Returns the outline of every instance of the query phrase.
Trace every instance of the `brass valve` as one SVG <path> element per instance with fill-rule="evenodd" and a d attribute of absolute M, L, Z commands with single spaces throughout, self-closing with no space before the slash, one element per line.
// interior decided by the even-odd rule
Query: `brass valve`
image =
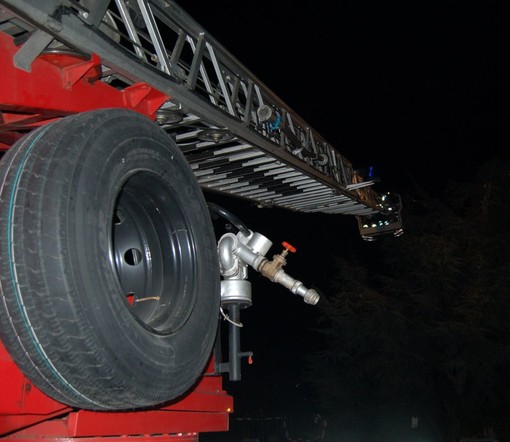
<path fill-rule="evenodd" d="M 266 260 L 261 263 L 259 270 L 261 274 L 269 279 L 273 282 L 275 282 L 275 276 L 282 267 L 286 265 L 287 261 L 285 259 L 289 252 L 296 253 L 296 248 L 290 244 L 286 242 L 282 242 L 284 249 L 280 254 L 274 255 L 272 261 L 268 261 Z"/>

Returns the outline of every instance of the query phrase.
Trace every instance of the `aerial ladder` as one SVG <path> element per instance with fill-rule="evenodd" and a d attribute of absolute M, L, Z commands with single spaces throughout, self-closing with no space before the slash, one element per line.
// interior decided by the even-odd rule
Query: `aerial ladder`
<path fill-rule="evenodd" d="M 239 315 L 252 301 L 248 270 L 257 272 L 314 305 L 320 295 L 284 271 L 288 254 L 296 250 L 288 242 L 272 259 L 266 256 L 273 244 L 270 239 L 254 231 L 229 210 L 205 198 L 212 193 L 264 208 L 275 207 L 295 212 L 354 216 L 363 239 L 372 240 L 383 234 L 398 236 L 403 233 L 400 196 L 374 191 L 375 178 L 363 174 L 229 52 L 175 2 L 170 0 L 0 0 L 0 302 L 0 438 L 22 440 L 79 440 L 197 441 L 201 432 L 227 431 L 234 400 L 222 387 L 222 375 L 239 381 L 241 360 L 252 356 L 240 349 Z M 226 362 L 220 350 L 220 317 L 228 318 L 229 348 Z M 221 236 L 215 233 L 212 218 L 224 220 L 230 229 Z"/>

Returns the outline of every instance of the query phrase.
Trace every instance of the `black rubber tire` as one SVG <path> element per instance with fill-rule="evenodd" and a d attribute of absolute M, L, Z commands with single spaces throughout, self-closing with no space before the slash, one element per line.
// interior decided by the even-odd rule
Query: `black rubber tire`
<path fill-rule="evenodd" d="M 173 400 L 187 392 L 200 377 L 212 353 L 219 318 L 220 296 L 220 278 L 213 227 L 204 197 L 189 165 L 177 146 L 156 124 L 136 112 L 120 109 L 106 109 L 77 114 L 35 130 L 17 143 L 2 158 L 0 165 L 0 337 L 11 356 L 28 379 L 49 396 L 72 407 L 95 410 L 119 410 L 147 408 Z"/>

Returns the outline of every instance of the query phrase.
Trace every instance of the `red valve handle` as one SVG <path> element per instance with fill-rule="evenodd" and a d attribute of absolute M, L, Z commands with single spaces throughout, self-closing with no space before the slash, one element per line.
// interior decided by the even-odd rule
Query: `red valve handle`
<path fill-rule="evenodd" d="M 286 242 L 282 242 L 283 247 L 290 252 L 295 253 L 296 253 L 296 248 L 290 244 Z"/>

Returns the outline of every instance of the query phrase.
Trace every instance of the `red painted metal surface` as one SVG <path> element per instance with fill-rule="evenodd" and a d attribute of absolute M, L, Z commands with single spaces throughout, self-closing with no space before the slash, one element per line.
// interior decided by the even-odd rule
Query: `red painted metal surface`
<path fill-rule="evenodd" d="M 93 109 L 114 107 L 134 109 L 154 120 L 156 110 L 169 98 L 145 83 L 136 84 L 120 90 L 102 81 L 98 81 L 101 64 L 100 59 L 94 55 L 88 60 L 79 55 L 66 52 L 43 54 L 32 63 L 31 72 L 24 71 L 14 66 L 14 59 L 17 49 L 11 36 L 0 31 L 0 62 L 1 70 L 0 93 L 0 150 L 6 150 L 27 132 L 56 118 Z"/>
<path fill-rule="evenodd" d="M 192 441 L 198 440 L 198 433 L 229 431 L 229 417 L 233 410 L 233 398 L 222 389 L 222 377 L 213 373 L 214 360 L 211 360 L 206 373 L 194 389 L 182 398 L 163 407 L 145 411 L 111 412 L 100 412 L 72 409 L 48 397 L 26 379 L 11 359 L 0 342 L 0 439 L 23 441 L 43 439 L 47 441 L 83 441 L 108 437 L 108 441 L 122 440 L 137 441 L 155 440 L 162 442 L 167 440 Z"/>

